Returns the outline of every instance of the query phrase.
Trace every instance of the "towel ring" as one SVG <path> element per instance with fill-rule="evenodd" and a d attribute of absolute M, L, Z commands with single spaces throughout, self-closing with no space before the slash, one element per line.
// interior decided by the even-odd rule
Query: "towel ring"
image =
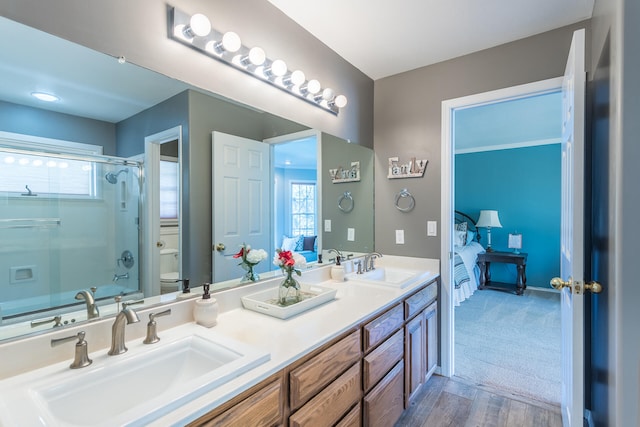
<path fill-rule="evenodd" d="M 415 200 L 411 193 L 405 188 L 403 188 L 400 192 L 396 194 L 395 199 L 395 207 L 399 210 L 403 212 L 408 212 L 412 210 L 415 206 Z M 401 199 L 403 199 L 404 198 L 408 198 L 409 200 L 409 205 L 406 207 L 401 207 L 399 204 Z"/>
<path fill-rule="evenodd" d="M 343 195 L 338 199 L 338 208 L 342 211 L 346 213 L 348 213 L 352 211 L 354 207 L 354 201 L 350 191 L 345 191 Z M 343 203 L 344 201 L 344 205 L 343 207 Z"/>

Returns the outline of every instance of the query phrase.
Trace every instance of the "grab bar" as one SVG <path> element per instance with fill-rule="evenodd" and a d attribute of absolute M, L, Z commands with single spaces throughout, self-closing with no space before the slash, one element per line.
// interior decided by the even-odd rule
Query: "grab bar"
<path fill-rule="evenodd" d="M 61 218 L 23 218 L 21 219 L 0 219 L 0 228 L 5 229 L 28 228 L 50 228 L 62 225 L 61 224 Z"/>

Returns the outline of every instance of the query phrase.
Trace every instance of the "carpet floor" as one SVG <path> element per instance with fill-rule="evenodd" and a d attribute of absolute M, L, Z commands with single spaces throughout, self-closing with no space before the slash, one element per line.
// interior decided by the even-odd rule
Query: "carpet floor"
<path fill-rule="evenodd" d="M 455 375 L 473 383 L 494 387 L 533 399 L 556 404 L 561 401 L 561 334 L 560 295 L 556 293 L 526 290 L 523 296 L 492 290 L 479 290 L 455 309 Z"/>

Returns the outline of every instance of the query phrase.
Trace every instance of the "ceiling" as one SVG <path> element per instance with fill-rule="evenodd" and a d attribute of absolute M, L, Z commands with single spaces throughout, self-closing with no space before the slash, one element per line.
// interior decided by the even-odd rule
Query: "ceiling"
<path fill-rule="evenodd" d="M 584 20 L 592 16 L 594 0 L 538 0 L 532 1 L 512 0 L 307 0 L 268 0 L 274 5 L 350 63 L 374 80 L 411 70 L 520 39 Z"/>

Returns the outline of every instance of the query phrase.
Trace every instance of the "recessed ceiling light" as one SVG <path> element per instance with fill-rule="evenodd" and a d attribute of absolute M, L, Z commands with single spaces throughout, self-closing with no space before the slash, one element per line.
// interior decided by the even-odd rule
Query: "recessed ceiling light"
<path fill-rule="evenodd" d="M 285 160 L 284 164 L 286 165 L 290 165 L 293 163 L 289 160 Z"/>
<path fill-rule="evenodd" d="M 54 95 L 42 92 L 34 92 L 30 94 L 36 98 L 42 101 L 49 102 L 53 102 L 60 101 L 58 97 Z"/>

